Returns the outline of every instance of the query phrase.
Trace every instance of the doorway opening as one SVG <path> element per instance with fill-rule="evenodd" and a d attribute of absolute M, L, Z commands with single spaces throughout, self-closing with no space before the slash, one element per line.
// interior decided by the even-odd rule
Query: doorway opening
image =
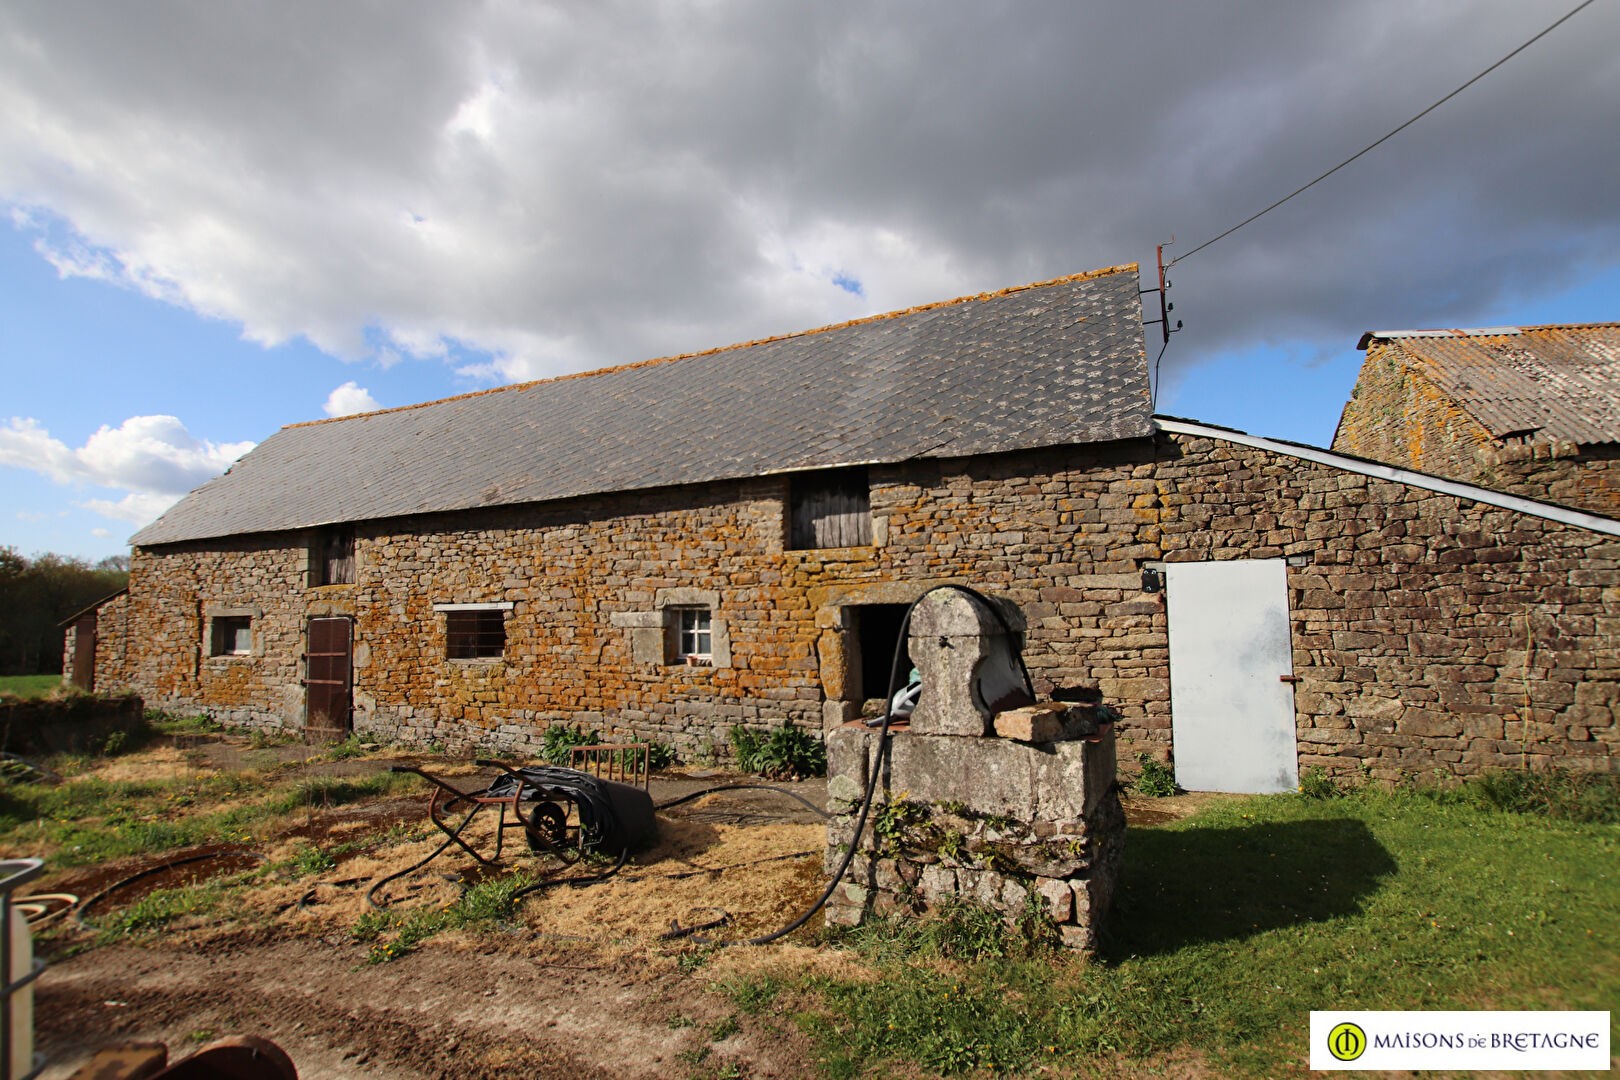
<path fill-rule="evenodd" d="M 858 677 L 854 680 L 861 701 L 884 700 L 890 692 L 889 684 L 896 646 L 900 645 L 899 686 L 905 685 L 913 665 L 909 652 L 901 638 L 901 626 L 909 604 L 865 604 L 855 606 L 853 624 L 856 648 L 851 650 L 858 658 Z"/>

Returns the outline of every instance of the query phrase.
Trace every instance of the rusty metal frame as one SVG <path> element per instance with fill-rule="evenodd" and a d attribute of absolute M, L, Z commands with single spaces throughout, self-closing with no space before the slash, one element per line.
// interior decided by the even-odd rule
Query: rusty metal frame
<path fill-rule="evenodd" d="M 572 747 L 570 758 L 570 768 L 588 773 L 598 779 L 614 781 L 640 787 L 645 790 L 650 789 L 650 743 L 603 743 Z"/>

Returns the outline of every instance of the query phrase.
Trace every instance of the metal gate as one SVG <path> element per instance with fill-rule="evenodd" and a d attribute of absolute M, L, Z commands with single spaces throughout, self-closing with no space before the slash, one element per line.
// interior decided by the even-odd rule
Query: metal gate
<path fill-rule="evenodd" d="M 1171 681 L 1172 730 L 1177 781 L 1186 790 L 1270 793 L 1295 789 L 1298 781 L 1291 636 L 1284 560 L 1244 560 L 1168 564 L 1166 582 Z"/>
<path fill-rule="evenodd" d="M 308 620 L 308 646 L 306 654 L 306 737 L 313 739 L 343 739 L 351 729 L 352 692 L 352 620 L 346 617 L 321 617 Z"/>

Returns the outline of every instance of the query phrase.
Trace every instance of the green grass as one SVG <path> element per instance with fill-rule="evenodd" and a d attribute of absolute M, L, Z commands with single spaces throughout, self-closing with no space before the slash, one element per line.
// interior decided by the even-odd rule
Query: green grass
<path fill-rule="evenodd" d="M 390 962 L 413 951 L 424 941 L 446 930 L 492 928 L 509 923 L 515 918 L 517 901 L 513 894 L 538 880 L 533 874 L 520 872 L 470 886 L 453 904 L 441 909 L 417 909 L 400 916 L 388 911 L 365 913 L 352 930 L 354 940 L 371 943 L 367 961 L 373 964 Z"/>
<path fill-rule="evenodd" d="M 0 849 L 44 854 L 58 867 L 93 865 L 120 858 L 160 853 L 205 843 L 251 843 L 278 820 L 312 807 L 332 807 L 414 788 L 420 781 L 406 774 L 380 773 L 364 777 L 322 777 L 280 782 L 249 772 L 145 781 L 109 781 L 92 776 L 71 777 L 59 785 L 17 784 L 0 787 Z"/>
<path fill-rule="evenodd" d="M 797 989 L 816 1004 L 798 1018 L 817 1044 L 822 1068 L 830 1076 L 880 1075 L 908 1062 L 930 1073 L 1019 1072 L 1049 1066 L 1059 1074 L 1084 1075 L 1103 1058 L 1151 1059 L 1192 1052 L 1220 1075 L 1270 1076 L 1305 1071 L 1308 1013 L 1314 1009 L 1611 1009 L 1620 996 L 1620 827 L 1493 810 L 1466 789 L 1453 794 L 1367 792 L 1329 799 L 1277 796 L 1222 803 L 1173 826 L 1130 831 L 1123 880 L 1100 963 L 1003 947 L 995 958 L 943 962 L 940 933 L 901 928 L 850 939 L 879 965 L 876 983 L 808 978 Z M 725 990 L 738 1004 L 778 989 L 732 984 Z"/>
<path fill-rule="evenodd" d="M 10 694 L 25 699 L 36 699 L 45 697 L 51 692 L 62 685 L 62 676 L 48 674 L 44 675 L 10 676 L 0 677 L 0 694 Z"/>

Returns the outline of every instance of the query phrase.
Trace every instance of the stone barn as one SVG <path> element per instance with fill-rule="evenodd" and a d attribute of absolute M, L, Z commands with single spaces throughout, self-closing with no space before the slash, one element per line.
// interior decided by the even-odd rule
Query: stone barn
<path fill-rule="evenodd" d="M 1311 765 L 1383 775 L 1552 762 L 1612 769 L 1618 744 L 1620 521 L 1333 452 L 1152 415 L 1136 266 L 1122 266 L 745 344 L 283 429 L 134 537 L 129 589 L 97 613 L 96 682 L 140 692 L 151 705 L 272 729 L 530 753 L 553 723 L 669 742 L 686 756 L 722 748 L 733 725 L 836 727 L 883 697 L 905 606 L 938 583 L 965 583 L 1018 608 L 1026 662 L 1041 691 L 1091 689 L 1123 714 L 1120 750 L 1172 757 L 1187 788 L 1278 791 Z"/>
<path fill-rule="evenodd" d="M 1620 515 L 1620 323 L 1369 332 L 1358 343 L 1367 358 L 1332 442 L 1336 450 L 1614 517 Z"/>

